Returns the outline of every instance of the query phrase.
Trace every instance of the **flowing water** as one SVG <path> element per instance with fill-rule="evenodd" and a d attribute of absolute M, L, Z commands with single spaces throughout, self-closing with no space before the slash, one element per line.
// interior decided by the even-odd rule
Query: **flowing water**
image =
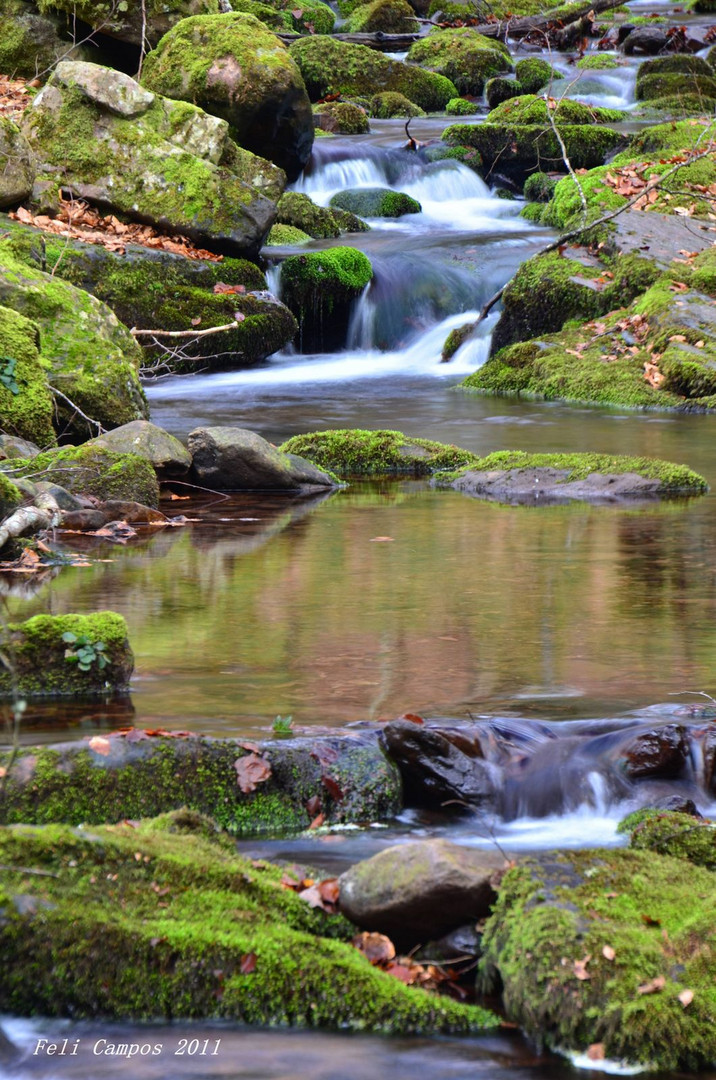
<path fill-rule="evenodd" d="M 137 660 L 131 701 L 31 709 L 24 732 L 25 742 L 55 741 L 132 723 L 225 735 L 266 735 L 276 714 L 292 714 L 297 730 L 389 719 L 408 711 L 434 716 L 549 719 L 680 717 L 688 691 L 716 691 L 716 495 L 661 505 L 509 507 L 484 503 L 416 481 L 383 481 L 315 498 L 196 495 L 163 508 L 196 520 L 122 547 L 78 537 L 65 549 L 85 554 L 92 564 L 3 587 L 12 617 L 111 608 L 125 614 Z M 649 414 L 471 397 L 454 386 L 486 359 L 492 322 L 448 364 L 438 362 L 447 331 L 475 317 L 484 301 L 551 237 L 518 217 L 521 203 L 500 198 L 465 166 L 450 162 L 427 164 L 403 150 L 403 122 L 374 122 L 371 136 L 318 140 L 312 164 L 296 186 L 324 205 L 344 187 L 392 186 L 420 200 L 423 213 L 373 225 L 373 231 L 310 247 L 349 243 L 368 252 L 376 275 L 345 328 L 346 350 L 329 355 L 285 352 L 250 370 L 172 379 L 149 387 L 153 421 L 181 436 L 201 425 L 229 424 L 249 428 L 278 443 L 295 433 L 341 427 L 391 428 L 485 452 L 506 448 L 539 451 L 594 451 L 656 456 L 689 464 L 716 486 L 713 417 Z M 0 1065 L 0 1077 L 85 1080 L 104 1077 L 353 1080 L 409 1076 L 425 1068 L 438 1080 L 471 1076 L 495 1080 L 561 1080 L 574 1073 L 558 1059 L 537 1054 L 518 1035 L 475 1040 L 397 1040 L 247 1031 L 198 1023 L 173 1027 L 83 1024 L 11 1019 L 5 1030 L 26 1053 L 19 1065 Z M 306 860 L 333 872 L 401 838 L 441 834 L 470 845 L 501 844 L 508 852 L 617 842 L 614 825 L 625 807 L 610 805 L 598 772 L 586 776 L 584 804 L 565 816 L 454 823 L 410 811 L 388 827 L 301 840 L 241 844 L 257 854 Z M 633 101 L 634 71 L 586 72 L 567 92 L 593 103 L 627 108 Z M 163 1046 L 160 1054 L 127 1059 L 95 1051 L 98 1039 Z M 78 1040 L 76 1053 L 50 1059 L 32 1054 L 39 1037 Z M 410 133 L 422 142 L 438 136 L 445 121 L 413 121 Z M 270 251 L 269 281 L 278 290 L 282 251 Z M 175 1054 L 181 1038 L 221 1051 Z"/>

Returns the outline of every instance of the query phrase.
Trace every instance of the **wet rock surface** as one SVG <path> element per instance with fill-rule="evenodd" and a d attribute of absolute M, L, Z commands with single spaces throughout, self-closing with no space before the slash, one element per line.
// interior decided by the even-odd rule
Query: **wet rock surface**
<path fill-rule="evenodd" d="M 529 468 L 525 469 L 491 470 L 466 472 L 452 485 L 455 489 L 472 496 L 512 504 L 555 504 L 573 501 L 598 502 L 618 502 L 622 501 L 659 498 L 662 485 L 659 480 L 642 477 L 635 473 L 613 474 L 594 474 L 584 479 L 568 481 L 569 471 L 550 468 Z"/>
<path fill-rule="evenodd" d="M 478 807 L 491 803 L 495 797 L 495 787 L 490 769 L 484 761 L 465 754 L 441 732 L 431 728 L 419 726 L 408 721 L 396 721 L 386 725 L 381 734 L 381 743 L 389 757 L 397 763 L 403 778 L 406 799 L 409 804 L 421 806 L 443 806 L 456 800 L 469 806 Z"/>
<path fill-rule="evenodd" d="M 296 455 L 282 453 L 256 433 L 241 428 L 216 427 L 195 429 L 188 437 L 188 449 L 192 456 L 192 470 L 197 482 L 214 490 L 271 490 L 294 491 L 307 488 L 330 488 L 336 486 L 336 482 L 310 462 Z"/>

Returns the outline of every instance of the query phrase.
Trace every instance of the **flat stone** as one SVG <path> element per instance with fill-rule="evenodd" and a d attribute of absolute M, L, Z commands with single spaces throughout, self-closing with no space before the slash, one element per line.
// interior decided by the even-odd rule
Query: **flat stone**
<path fill-rule="evenodd" d="M 340 877 L 340 910 L 360 928 L 384 932 L 401 947 L 438 938 L 467 923 L 474 923 L 487 915 L 496 898 L 495 888 L 506 862 L 499 852 L 463 847 L 443 839 L 430 839 L 393 846 L 354 866 Z"/>
<path fill-rule="evenodd" d="M 91 441 L 93 445 L 99 445 L 118 453 L 135 453 L 149 461 L 156 470 L 171 475 L 177 476 L 185 474 L 191 466 L 192 462 L 191 454 L 176 437 L 148 421 L 136 420 L 107 432 Z"/>
<path fill-rule="evenodd" d="M 662 485 L 660 480 L 643 477 L 635 473 L 611 474 L 595 473 L 581 480 L 566 481 L 569 471 L 550 468 L 524 468 L 500 470 L 468 470 L 450 485 L 465 494 L 475 497 L 517 505 L 532 504 L 551 505 L 573 501 L 606 503 L 659 498 Z"/>
<path fill-rule="evenodd" d="M 64 61 L 57 65 L 54 75 L 55 80 L 67 87 L 75 86 L 82 90 L 89 99 L 119 116 L 131 118 L 141 115 L 154 103 L 155 95 L 142 87 L 133 79 L 124 73 L 94 64 L 78 61 Z"/>

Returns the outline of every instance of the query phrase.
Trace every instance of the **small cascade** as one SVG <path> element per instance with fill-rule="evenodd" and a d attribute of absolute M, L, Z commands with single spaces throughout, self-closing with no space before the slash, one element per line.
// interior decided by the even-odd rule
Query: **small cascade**
<path fill-rule="evenodd" d="M 550 92 L 555 98 L 566 97 L 596 107 L 627 110 L 636 106 L 635 92 L 638 64 L 624 64 L 618 68 L 588 69 L 580 72 L 563 62 L 556 62 L 555 68 L 561 71 L 565 78 L 553 84 Z"/>

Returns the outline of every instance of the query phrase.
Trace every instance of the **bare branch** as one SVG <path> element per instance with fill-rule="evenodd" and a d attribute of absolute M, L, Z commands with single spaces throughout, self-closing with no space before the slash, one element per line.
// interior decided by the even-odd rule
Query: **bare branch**
<path fill-rule="evenodd" d="M 220 326 L 208 328 L 201 330 L 171 331 L 151 329 L 143 329 L 131 328 L 130 333 L 136 338 L 142 336 L 176 338 L 197 338 L 204 337 L 238 328 L 241 322 L 235 319 L 233 322 Z"/>
<path fill-rule="evenodd" d="M 72 408 L 75 412 L 79 416 L 92 426 L 97 428 L 98 434 L 102 434 L 107 431 L 99 422 L 88 416 L 65 394 L 54 386 L 50 384 L 49 389 L 54 396 L 59 398 Z"/>

